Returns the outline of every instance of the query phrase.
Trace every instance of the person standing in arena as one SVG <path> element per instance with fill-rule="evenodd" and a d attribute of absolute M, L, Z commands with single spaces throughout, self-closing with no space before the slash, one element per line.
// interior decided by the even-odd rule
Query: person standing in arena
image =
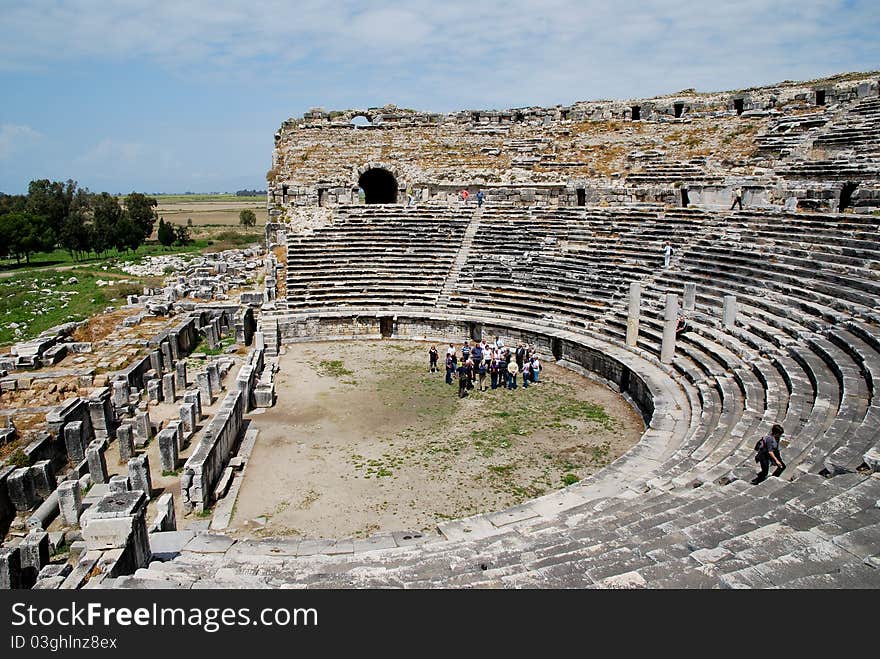
<path fill-rule="evenodd" d="M 670 265 L 672 255 L 674 251 L 670 241 L 666 241 L 663 249 L 664 255 L 664 268 L 668 268 Z"/>
<path fill-rule="evenodd" d="M 508 389 L 513 390 L 517 388 L 517 375 L 519 370 L 515 361 L 511 360 L 507 365 L 508 383 Z"/>
<path fill-rule="evenodd" d="M 439 371 L 437 366 L 438 362 L 439 354 L 436 347 L 432 345 L 429 351 L 429 355 L 430 363 L 429 368 L 431 373 Z"/>

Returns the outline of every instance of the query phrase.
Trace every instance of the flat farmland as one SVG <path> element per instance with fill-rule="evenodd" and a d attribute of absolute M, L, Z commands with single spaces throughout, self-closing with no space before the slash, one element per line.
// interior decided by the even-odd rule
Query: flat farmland
<path fill-rule="evenodd" d="M 258 225 L 265 225 L 267 217 L 266 202 L 265 197 L 236 197 L 229 195 L 219 195 L 213 198 L 202 195 L 195 196 L 191 201 L 182 195 L 166 196 L 159 195 L 155 197 L 158 202 L 157 211 L 160 217 L 175 224 L 186 224 L 188 219 L 192 219 L 193 226 L 226 225 L 239 225 L 239 215 L 242 210 L 247 209 L 253 210 L 256 215 Z"/>

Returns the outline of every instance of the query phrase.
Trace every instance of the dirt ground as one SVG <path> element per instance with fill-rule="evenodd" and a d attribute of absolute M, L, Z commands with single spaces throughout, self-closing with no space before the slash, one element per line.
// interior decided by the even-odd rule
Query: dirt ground
<path fill-rule="evenodd" d="M 617 394 L 588 379 L 547 362 L 538 384 L 527 389 L 472 391 L 466 399 L 457 398 L 458 384 L 446 385 L 443 372 L 429 373 L 426 343 L 387 341 L 310 343 L 287 347 L 277 378 L 278 404 L 252 420 L 259 432 L 234 509 L 231 530 L 244 535 L 299 535 L 307 537 L 358 537 L 381 531 L 404 530 L 436 531 L 437 522 L 511 506 L 582 479 L 605 466 L 637 442 L 645 428 L 640 416 Z"/>
<path fill-rule="evenodd" d="M 158 214 L 168 221 L 178 224 L 186 223 L 187 218 L 191 218 L 194 226 L 211 225 L 224 225 L 239 226 L 239 212 L 244 209 L 252 209 L 256 215 L 258 225 L 264 225 L 267 219 L 266 200 L 261 198 L 248 198 L 244 200 L 227 200 L 188 202 L 175 201 L 171 202 L 160 202 L 156 209 Z"/>

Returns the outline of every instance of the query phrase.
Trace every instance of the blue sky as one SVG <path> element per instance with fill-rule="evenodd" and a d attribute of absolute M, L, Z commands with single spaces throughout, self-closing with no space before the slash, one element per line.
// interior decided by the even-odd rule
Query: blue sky
<path fill-rule="evenodd" d="M 271 160 L 272 138 L 282 121 L 316 106 L 332 109 L 392 104 L 433 111 L 544 105 L 594 99 L 644 97 L 694 87 L 700 91 L 716 91 L 843 72 L 880 70 L 880 3 L 875 0 L 746 0 L 710 4 L 702 1 L 618 0 L 611 2 L 572 0 L 467 2 L 399 1 L 394 3 L 310 0 L 261 2 L 160 0 L 31 0 L 24 2 L 0 2 L 0 192 L 21 193 L 32 178 L 73 179 L 95 191 L 200 192 L 263 188 Z"/>

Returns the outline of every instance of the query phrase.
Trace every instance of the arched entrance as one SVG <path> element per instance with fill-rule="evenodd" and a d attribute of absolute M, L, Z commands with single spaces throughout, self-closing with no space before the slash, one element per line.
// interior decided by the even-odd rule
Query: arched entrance
<path fill-rule="evenodd" d="M 386 169 L 378 168 L 371 168 L 362 174 L 358 180 L 358 186 L 365 191 L 365 204 L 392 204 L 397 203 L 397 195 L 398 189 L 397 182 L 393 174 Z"/>

